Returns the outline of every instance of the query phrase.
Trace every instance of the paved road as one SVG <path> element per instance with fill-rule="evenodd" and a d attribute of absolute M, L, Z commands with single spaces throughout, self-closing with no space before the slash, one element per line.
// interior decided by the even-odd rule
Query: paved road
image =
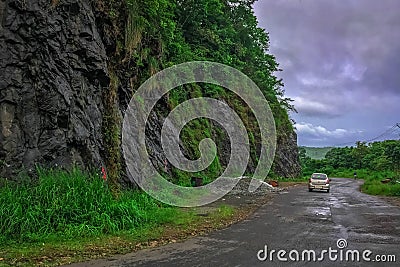
<path fill-rule="evenodd" d="M 369 266 L 399 266 L 400 260 L 400 208 L 389 204 L 377 197 L 369 196 L 358 192 L 361 182 L 350 179 L 333 179 L 331 193 L 319 192 L 309 192 L 305 186 L 297 186 L 290 189 L 288 193 L 278 195 L 270 202 L 262 207 L 248 219 L 221 231 L 216 232 L 204 237 L 197 237 L 181 243 L 167 245 L 159 248 L 149 249 L 111 259 L 78 264 L 74 266 L 229 266 Z M 332 252 L 331 257 L 337 255 L 339 260 L 341 250 L 343 255 L 343 261 L 338 260 L 334 261 L 329 260 L 329 252 L 324 253 L 324 262 L 291 261 L 288 253 L 292 250 L 298 250 L 300 260 L 304 250 L 315 250 L 317 258 L 321 256 L 321 250 L 329 250 L 330 247 L 338 252 Z M 261 262 L 256 255 L 268 245 L 268 254 L 273 250 L 286 250 L 288 262 L 279 262 L 275 252 L 272 259 L 268 258 Z M 396 255 L 397 263 L 389 263 L 367 262 L 362 259 L 363 250 L 369 250 L 373 253 L 367 256 L 373 261 L 376 255 Z M 346 254 L 353 250 L 359 250 L 360 262 L 346 261 Z M 345 239 L 348 247 L 341 249 L 337 247 L 337 239 Z M 258 254 L 262 259 L 266 254 L 262 252 Z M 296 252 L 291 252 L 291 258 L 296 257 Z M 304 253 L 305 259 L 308 260 L 308 253 Z"/>

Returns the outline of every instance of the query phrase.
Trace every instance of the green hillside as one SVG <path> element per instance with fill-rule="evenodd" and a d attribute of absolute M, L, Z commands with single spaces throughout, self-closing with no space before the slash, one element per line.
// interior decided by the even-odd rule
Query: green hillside
<path fill-rule="evenodd" d="M 306 151 L 306 155 L 313 159 L 321 159 L 325 158 L 325 156 L 329 151 L 333 149 L 333 147 L 303 147 Z"/>

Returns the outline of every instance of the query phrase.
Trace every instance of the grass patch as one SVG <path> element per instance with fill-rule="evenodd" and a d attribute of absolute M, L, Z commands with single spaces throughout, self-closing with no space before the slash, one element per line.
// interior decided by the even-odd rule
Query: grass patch
<path fill-rule="evenodd" d="M 118 198 L 113 195 L 101 177 L 84 173 L 76 168 L 69 172 L 57 170 L 38 170 L 39 179 L 16 184 L 7 181 L 0 187 L 0 264 L 25 266 L 40 265 L 51 266 L 93 258 L 97 258 L 115 254 L 131 252 L 146 247 L 151 247 L 173 242 L 217 228 L 226 226 L 235 214 L 235 209 L 229 206 L 223 206 L 210 210 L 206 215 L 199 216 L 196 208 L 190 209 L 177 208 L 160 203 L 141 191 L 122 191 Z"/>
<path fill-rule="evenodd" d="M 67 240 L 53 239 L 47 239 L 46 242 L 22 243 L 13 243 L 7 246 L 0 246 L 0 254 L 5 258 L 4 262 L 12 265 L 16 264 L 24 266 L 41 265 L 52 266 L 90 259 L 101 258 L 112 255 L 119 254 L 124 254 L 144 248 L 157 246 L 175 242 L 184 239 L 188 236 L 195 236 L 207 230 L 217 228 L 222 225 L 221 222 L 229 217 L 233 215 L 233 208 L 229 207 L 223 207 L 214 211 L 207 217 L 200 217 L 192 210 L 181 210 L 167 223 L 156 225 L 145 225 L 129 231 L 121 231 L 113 234 L 101 235 L 94 237 L 79 238 Z"/>
<path fill-rule="evenodd" d="M 400 178 L 397 174 L 397 177 L 394 172 L 389 171 L 387 172 L 376 172 L 371 175 L 364 175 L 364 179 L 365 181 L 361 189 L 365 193 L 372 195 L 376 195 L 391 196 L 400 197 Z M 391 182 L 387 183 L 382 183 L 382 179 L 383 180 L 387 178 L 392 178 Z"/>
<path fill-rule="evenodd" d="M 378 180 L 368 179 L 370 180 L 366 180 L 362 187 L 362 192 L 372 195 L 395 196 L 400 198 L 400 184 L 395 182 L 393 182 L 385 184 L 382 183 Z"/>
<path fill-rule="evenodd" d="M 32 181 L 19 184 L 12 184 L 8 183 L 0 189 L 0 216 L 4 219 L 0 220 L 0 245 L 12 242 L 31 242 L 44 241 L 48 239 L 70 239 L 80 237 L 94 237 L 104 234 L 110 234 L 125 230 L 131 230 L 145 224 L 158 224 L 166 222 L 177 213 L 177 209 L 157 202 L 142 192 L 136 191 L 124 191 L 117 199 L 112 195 L 107 184 L 99 176 L 86 174 L 74 168 L 71 172 L 60 171 L 56 170 L 38 171 L 39 177 L 37 181 Z"/>

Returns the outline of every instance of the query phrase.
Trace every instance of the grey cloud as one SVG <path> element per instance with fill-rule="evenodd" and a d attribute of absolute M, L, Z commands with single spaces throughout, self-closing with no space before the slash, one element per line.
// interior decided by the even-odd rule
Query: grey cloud
<path fill-rule="evenodd" d="M 295 116 L 301 120 L 320 118 L 321 124 L 330 126 L 335 129 L 340 127 L 338 118 L 346 117 L 350 113 L 349 120 L 353 117 L 365 118 L 364 121 L 355 121 L 347 124 L 356 124 L 360 128 L 381 130 L 385 123 L 399 123 L 400 105 L 400 17 L 398 11 L 400 7 L 400 1 L 396 0 L 334 0 L 259 0 L 255 5 L 255 11 L 260 23 L 270 34 L 271 46 L 271 53 L 275 55 L 283 71 L 277 74 L 284 82 L 287 95 L 294 98 L 299 114 Z M 383 118 L 372 127 L 367 115 Z"/>
<path fill-rule="evenodd" d="M 324 117 L 331 118 L 336 117 L 341 115 L 341 111 L 336 109 L 335 110 L 335 106 L 330 104 L 331 103 L 318 102 L 318 100 L 312 100 L 306 99 L 302 97 L 295 97 L 293 98 L 294 102 L 295 107 L 296 105 L 296 110 L 301 114 L 305 116 L 314 117 L 318 117 L 322 118 Z"/>

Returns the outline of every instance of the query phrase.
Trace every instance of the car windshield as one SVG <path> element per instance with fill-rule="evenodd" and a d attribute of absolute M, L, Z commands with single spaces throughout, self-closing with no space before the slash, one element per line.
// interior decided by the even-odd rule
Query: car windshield
<path fill-rule="evenodd" d="M 327 175 L 325 174 L 313 174 L 312 177 L 314 179 L 321 179 L 322 180 L 327 178 Z"/>

